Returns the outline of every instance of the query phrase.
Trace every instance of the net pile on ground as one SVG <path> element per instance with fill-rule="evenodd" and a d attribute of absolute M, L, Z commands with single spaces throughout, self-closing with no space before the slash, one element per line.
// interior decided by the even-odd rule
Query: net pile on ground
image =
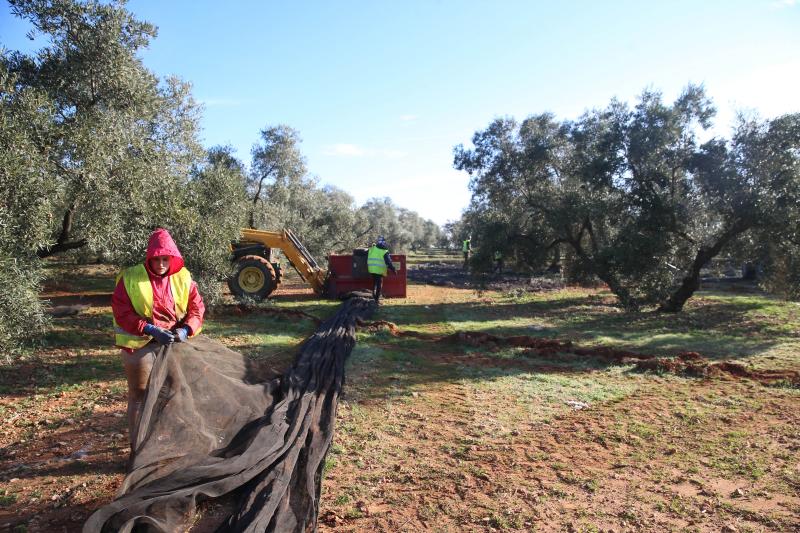
<path fill-rule="evenodd" d="M 323 463 L 332 439 L 337 402 L 343 384 L 345 361 L 355 345 L 355 325 L 371 313 L 373 304 L 367 298 L 351 298 L 304 343 L 292 367 L 282 377 L 269 376 L 266 370 L 247 358 L 204 336 L 162 350 L 153 366 L 129 470 L 116 499 L 94 513 L 84 525 L 84 532 L 113 531 L 183 531 L 188 527 L 198 502 L 236 492 L 237 507 L 221 525 L 218 531 L 304 531 L 316 529 Z"/>

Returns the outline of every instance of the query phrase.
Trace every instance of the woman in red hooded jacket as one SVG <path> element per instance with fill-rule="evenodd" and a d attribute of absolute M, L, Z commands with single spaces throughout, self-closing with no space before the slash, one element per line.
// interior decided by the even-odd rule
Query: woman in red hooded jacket
<path fill-rule="evenodd" d="M 118 277 L 112 300 L 115 331 L 115 343 L 121 350 L 128 386 L 128 406 L 127 411 L 130 442 L 134 442 L 134 433 L 155 354 L 160 347 L 175 342 L 184 342 L 201 331 L 205 308 L 196 284 L 193 280 L 174 241 L 167 230 L 160 228 L 151 233 L 144 262 L 123 271 Z"/>

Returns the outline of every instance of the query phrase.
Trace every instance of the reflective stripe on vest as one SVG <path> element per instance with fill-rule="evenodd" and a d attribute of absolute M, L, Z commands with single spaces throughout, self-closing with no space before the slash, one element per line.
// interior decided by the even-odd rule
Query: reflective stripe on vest
<path fill-rule="evenodd" d="M 388 268 L 384 259 L 384 255 L 388 253 L 386 249 L 379 248 L 376 246 L 372 246 L 368 252 L 368 256 L 367 265 L 369 273 L 374 274 L 379 274 L 384 277 L 387 273 Z"/>
<path fill-rule="evenodd" d="M 121 277 L 134 309 L 139 316 L 147 319 L 152 317 L 154 300 L 152 286 L 147 271 L 142 263 L 124 270 L 117 278 L 117 284 Z M 175 305 L 175 310 L 178 322 L 186 316 L 192 280 L 189 272 L 185 267 L 169 277 L 170 285 Z M 134 349 L 143 348 L 152 338 L 146 335 L 140 336 L 131 334 L 122 329 L 114 319 L 115 341 L 117 346 Z M 200 329 L 191 335 L 196 336 L 200 331 Z"/>

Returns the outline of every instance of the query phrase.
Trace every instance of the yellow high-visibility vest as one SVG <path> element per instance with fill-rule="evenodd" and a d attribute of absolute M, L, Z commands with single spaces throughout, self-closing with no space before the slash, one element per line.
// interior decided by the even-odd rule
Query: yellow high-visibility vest
<path fill-rule="evenodd" d="M 384 276 L 387 274 L 388 268 L 383 257 L 387 252 L 387 250 L 373 246 L 368 250 L 368 256 L 367 265 L 369 273 Z"/>
<path fill-rule="evenodd" d="M 466 252 L 470 251 L 470 240 L 464 240 L 462 244 L 462 252 Z"/>
<path fill-rule="evenodd" d="M 126 291 L 137 314 L 144 318 L 151 318 L 153 314 L 154 297 L 150 280 L 144 264 L 139 264 L 123 271 L 116 279 L 117 284 L 122 277 Z M 178 321 L 182 320 L 186 315 L 188 307 L 192 279 L 188 270 L 184 268 L 169 277 L 170 285 L 175 305 L 175 309 Z M 115 342 L 117 346 L 135 349 L 145 346 L 153 337 L 147 335 L 133 335 L 122 329 L 114 319 Z M 192 332 L 192 336 L 197 335 L 200 331 Z"/>

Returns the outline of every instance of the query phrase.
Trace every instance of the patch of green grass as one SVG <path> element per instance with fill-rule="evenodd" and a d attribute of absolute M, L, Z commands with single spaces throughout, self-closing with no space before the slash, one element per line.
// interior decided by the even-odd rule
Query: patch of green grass
<path fill-rule="evenodd" d="M 493 416 L 492 423 L 510 427 L 527 422 L 540 421 L 554 414 L 569 410 L 568 401 L 577 401 L 586 403 L 592 406 L 626 396 L 636 390 L 637 384 L 629 379 L 624 380 L 608 374 L 595 375 L 544 373 L 527 372 L 515 369 L 460 367 L 459 372 L 463 377 L 461 381 L 477 392 L 479 398 L 486 398 L 487 402 L 503 406 Z"/>
<path fill-rule="evenodd" d="M 768 466 L 766 457 L 749 449 L 748 440 L 755 437 L 741 431 L 732 431 L 725 434 L 713 446 L 715 453 L 711 456 L 710 465 L 729 477 L 745 477 L 753 480 L 757 480 L 764 476 L 767 470 Z"/>
<path fill-rule="evenodd" d="M 477 464 L 468 464 L 467 468 L 470 474 L 479 479 L 485 480 L 487 481 L 491 479 L 489 475 L 485 469 L 481 466 Z"/>
<path fill-rule="evenodd" d="M 658 432 L 657 428 L 641 422 L 635 421 L 628 424 L 628 429 L 629 433 L 641 439 L 650 441 L 654 439 Z"/>
<path fill-rule="evenodd" d="M 634 509 L 623 509 L 618 515 L 619 518 L 634 525 L 639 525 L 642 521 L 639 515 Z"/>
<path fill-rule="evenodd" d="M 355 508 L 351 508 L 346 511 L 344 516 L 348 519 L 356 519 L 363 518 L 364 514 L 360 509 Z"/>
<path fill-rule="evenodd" d="M 570 470 L 563 469 L 561 470 L 557 470 L 556 474 L 559 479 L 563 482 L 569 485 L 580 486 L 583 481 L 575 473 Z"/>
<path fill-rule="evenodd" d="M 335 467 L 337 463 L 337 459 L 336 458 L 329 455 L 325 457 L 325 462 L 323 468 L 323 476 L 327 474 L 329 472 Z"/>
<path fill-rule="evenodd" d="M 600 482 L 596 479 L 588 479 L 583 483 L 582 487 L 590 493 L 596 493 L 600 486 Z"/>
<path fill-rule="evenodd" d="M 685 518 L 694 516 L 697 514 L 695 510 L 689 506 L 686 500 L 676 495 L 671 498 L 669 502 L 665 503 L 662 502 L 662 512 L 668 512 L 676 516 Z"/>
<path fill-rule="evenodd" d="M 510 520 L 505 516 L 499 513 L 493 512 L 489 514 L 489 525 L 494 528 L 500 530 L 505 530 L 509 529 L 513 527 Z"/>
<path fill-rule="evenodd" d="M 280 296 L 258 304 L 260 306 L 273 306 L 277 308 L 302 311 L 322 320 L 324 320 L 334 315 L 340 307 L 342 302 L 338 300 L 321 298 L 307 299 L 297 299 Z"/>
<path fill-rule="evenodd" d="M 798 365 L 793 353 L 800 349 L 800 308 L 793 304 L 760 294 L 739 294 L 721 291 L 699 291 L 682 313 L 622 312 L 610 293 L 570 288 L 546 293 L 523 293 L 512 295 L 487 291 L 481 298 L 466 292 L 455 301 L 432 305 L 398 305 L 384 310 L 387 319 L 417 331 L 481 331 L 498 335 L 524 335 L 565 338 L 587 344 L 600 344 L 660 355 L 668 355 L 683 351 L 697 351 L 711 358 L 751 358 L 753 363 L 771 365 L 762 358 L 772 357 L 788 364 Z"/>
<path fill-rule="evenodd" d="M 95 398 L 120 391 L 119 387 L 115 387 L 113 391 L 103 390 L 89 386 L 96 382 L 118 379 L 122 377 L 122 365 L 115 350 L 111 350 L 107 354 L 77 357 L 72 354 L 43 358 L 32 369 L 28 363 L 0 366 L 0 387 L 4 394 L 21 394 L 30 395 L 12 403 L 18 408 L 28 408 L 66 392 L 79 392 L 86 397 Z M 19 379 L 20 368 L 27 368 L 26 379 Z"/>
<path fill-rule="evenodd" d="M 0 507 L 8 507 L 14 505 L 18 499 L 18 494 L 12 493 L 5 489 L 0 490 Z"/>
<path fill-rule="evenodd" d="M 333 500 L 333 504 L 337 506 L 342 506 L 348 504 L 350 501 L 350 496 L 346 494 L 340 494 Z"/>
<path fill-rule="evenodd" d="M 563 499 L 568 498 L 569 494 L 558 486 L 552 486 L 547 489 L 547 493 L 551 496 L 557 499 Z"/>

